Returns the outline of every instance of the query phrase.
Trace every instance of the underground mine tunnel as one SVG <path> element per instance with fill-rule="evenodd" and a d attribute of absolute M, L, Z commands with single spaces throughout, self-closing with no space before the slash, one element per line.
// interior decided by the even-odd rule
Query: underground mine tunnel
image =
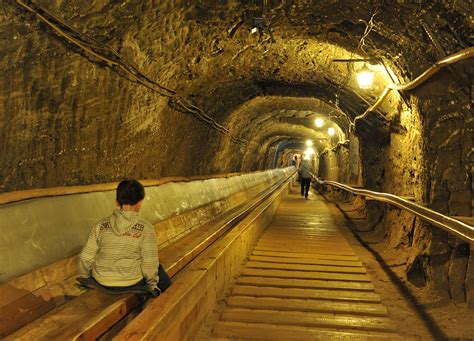
<path fill-rule="evenodd" d="M 473 4 L 467 0 L 327 0 L 161 0 L 133 1 L 91 0 L 2 0 L 1 20 L 0 201 L 0 339 L 166 339 L 173 340 L 223 338 L 289 339 L 374 338 L 474 339 L 474 241 L 473 64 Z M 76 286 L 78 256 L 94 224 L 113 210 L 116 184 L 124 178 L 138 179 L 145 185 L 145 198 L 140 214 L 155 227 L 160 259 L 174 283 L 166 292 L 144 304 L 136 294 L 110 295 L 97 290 L 85 290 Z M 297 169 L 304 163 L 312 165 L 314 176 L 308 200 L 300 196 Z M 275 264 L 287 267 L 262 275 Z"/>

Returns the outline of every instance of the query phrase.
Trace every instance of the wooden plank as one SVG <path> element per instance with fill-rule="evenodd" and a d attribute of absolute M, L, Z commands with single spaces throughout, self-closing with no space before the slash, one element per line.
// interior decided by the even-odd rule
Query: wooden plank
<path fill-rule="evenodd" d="M 268 228 L 263 235 L 265 237 L 299 237 L 297 236 L 316 238 L 314 237 L 329 238 L 342 238 L 341 233 L 337 230 L 328 230 L 315 228 L 311 227 L 311 228 L 306 227 L 288 228 L 279 228 L 277 229 L 272 227 Z"/>
<path fill-rule="evenodd" d="M 19 340 L 23 339 L 28 340 L 51 339 L 72 339 L 94 328 L 102 326 L 98 323 L 107 316 L 117 322 L 126 311 L 125 307 L 131 308 L 139 303 L 135 295 L 119 295 L 121 296 L 110 295 L 97 291 L 88 291 L 78 299 L 74 300 L 73 304 L 65 304 L 51 312 L 44 315 L 27 325 L 23 328 L 7 337 L 6 340 Z M 107 324 L 110 326 L 114 321 L 109 320 Z"/>
<path fill-rule="evenodd" d="M 24 296 L 28 295 L 32 292 L 46 286 L 46 282 L 41 271 L 42 270 L 36 270 L 22 276 L 8 282 L 0 286 L 0 309 L 6 305 L 14 301 L 19 299 Z"/>
<path fill-rule="evenodd" d="M 276 244 L 281 243 L 296 242 L 308 245 L 317 244 L 336 244 L 343 247 L 350 247 L 348 243 L 344 240 L 341 240 L 341 237 L 337 238 L 326 237 L 310 236 L 296 236 L 283 236 L 279 237 L 273 236 L 268 236 L 260 238 L 259 243 L 264 244 L 274 243 Z"/>
<path fill-rule="evenodd" d="M 402 338 L 397 333 L 377 332 L 366 332 L 354 330 L 338 330 L 326 328 L 313 328 L 297 326 L 275 325 L 259 323 L 248 323 L 225 321 L 220 321 L 213 327 L 213 334 L 218 337 L 225 337 L 231 339 L 244 339 L 249 340 L 256 339 L 261 341 L 288 340 L 345 340 L 349 341 L 382 340 L 401 340 Z"/>
<path fill-rule="evenodd" d="M 312 253 L 293 252 L 283 251 L 274 251 L 258 250 L 254 249 L 251 255 L 262 256 L 270 256 L 290 258 L 295 258 L 318 259 L 322 259 L 348 261 L 360 261 L 356 255 L 339 255 L 319 253 L 316 252 Z"/>
<path fill-rule="evenodd" d="M 23 296 L 18 299 L 7 304 L 0 311 L 0 339 L 10 334 L 48 312 L 55 308 L 55 304 L 50 295 L 48 288 L 44 287 L 33 292 Z"/>
<path fill-rule="evenodd" d="M 236 281 L 237 284 L 256 286 L 267 286 L 285 288 L 314 288 L 335 290 L 340 289 L 362 291 L 374 291 L 374 285 L 370 282 L 357 282 L 339 281 L 323 280 L 305 279 L 283 278 L 260 277 L 248 276 L 240 276 Z"/>
<path fill-rule="evenodd" d="M 333 280 L 347 281 L 362 282 L 370 282 L 370 278 L 364 274 L 343 274 L 339 273 L 317 272 L 288 271 L 282 270 L 259 269 L 246 268 L 242 271 L 242 275 L 246 276 L 267 277 L 283 278 L 306 279 Z"/>
<path fill-rule="evenodd" d="M 78 274 L 78 265 L 79 259 L 78 255 L 75 255 L 62 260 L 61 260 L 49 265 L 42 268 L 41 270 L 43 274 L 45 280 L 49 285 L 58 283 Z"/>
<path fill-rule="evenodd" d="M 321 243 L 334 243 L 343 244 L 348 247 L 347 241 L 339 239 L 342 237 L 330 237 L 314 236 L 316 235 L 311 236 L 305 235 L 307 236 L 299 236 L 294 234 L 291 236 L 285 236 L 287 235 L 279 236 L 267 236 L 260 238 L 260 242 L 290 242 L 295 241 L 305 243 L 312 243 L 316 242 Z"/>
<path fill-rule="evenodd" d="M 221 320 L 228 321 L 255 323 L 264 323 L 280 325 L 294 325 L 310 327 L 336 328 L 339 329 L 355 329 L 367 331 L 373 331 L 396 332 L 396 327 L 391 320 L 385 317 L 367 316 L 342 315 L 338 314 L 328 313 L 292 311 L 268 310 L 237 308 L 227 308 L 221 316 Z"/>
<path fill-rule="evenodd" d="M 310 250 L 303 250 L 294 244 L 292 247 L 286 246 L 277 247 L 267 246 L 263 246 L 257 245 L 254 250 L 261 251 L 271 251 L 276 252 L 280 251 L 289 252 L 293 252 L 297 253 L 298 252 L 309 253 Z M 345 251 L 347 250 L 340 251 L 336 248 L 332 247 L 333 248 L 323 248 L 322 246 L 318 248 L 314 248 L 310 249 L 318 252 L 322 254 L 346 256 L 354 256 L 355 258 L 355 253 L 351 250 Z"/>
<path fill-rule="evenodd" d="M 369 316 L 387 316 L 387 311 L 385 307 L 377 303 L 372 303 L 336 302 L 324 300 L 300 299 L 277 298 L 271 297 L 232 296 L 227 299 L 227 306 L 235 308 L 263 309 L 270 310 L 283 310 L 308 311 L 315 312 L 338 313 Z"/>
<path fill-rule="evenodd" d="M 365 274 L 366 272 L 365 268 L 361 267 L 354 267 L 332 266 L 323 265 L 305 264 L 276 263 L 265 262 L 249 261 L 245 264 L 247 268 L 263 269 L 278 269 L 291 271 L 295 270 L 299 271 L 320 272 L 348 273 L 359 274 Z"/>
<path fill-rule="evenodd" d="M 362 263 L 358 261 L 347 261 L 333 260 L 313 258 L 312 259 L 308 258 L 296 258 L 276 257 L 260 256 L 252 255 L 248 257 L 250 261 L 266 262 L 273 263 L 303 264 L 324 265 L 338 266 L 349 267 L 363 267 Z"/>
<path fill-rule="evenodd" d="M 83 294 L 86 290 L 80 289 L 77 285 L 76 276 L 73 276 L 59 283 L 48 286 L 52 297 L 55 303 L 56 307 L 58 307 L 74 299 Z"/>
<path fill-rule="evenodd" d="M 378 294 L 371 292 L 367 292 L 343 290 L 308 289 L 304 289 L 294 288 L 290 289 L 286 288 L 264 287 L 237 285 L 232 289 L 232 295 L 250 296 L 259 297 L 299 298 L 320 299 L 339 301 L 348 301 L 373 302 L 380 302 L 380 297 Z"/>
<path fill-rule="evenodd" d="M 284 249 L 293 250 L 293 249 L 300 250 L 307 250 L 310 252 L 316 250 L 325 249 L 332 250 L 337 249 L 338 253 L 343 252 L 349 252 L 350 254 L 354 254 L 353 250 L 349 245 L 344 242 L 324 241 L 316 241 L 308 242 L 300 240 L 275 240 L 269 241 L 261 240 L 257 243 L 257 247 L 275 247 L 280 249 Z"/>

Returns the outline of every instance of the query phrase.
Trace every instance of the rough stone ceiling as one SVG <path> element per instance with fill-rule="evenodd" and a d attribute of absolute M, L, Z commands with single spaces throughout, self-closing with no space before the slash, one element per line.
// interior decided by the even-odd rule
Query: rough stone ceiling
<path fill-rule="evenodd" d="M 427 29 L 437 34 L 447 53 L 452 52 L 468 42 L 465 11 L 468 2 L 458 1 L 388 1 L 367 1 L 363 2 L 345 1 L 151 1 L 145 2 L 123 1 L 118 3 L 110 1 L 45 1 L 46 6 L 60 9 L 66 21 L 118 51 L 147 74 L 189 96 L 220 123 L 245 101 L 257 96 L 276 95 L 313 96 L 335 104 L 337 94 L 340 108 L 353 118 L 375 97 L 379 89 L 362 95 L 357 92 L 353 79 L 346 79 L 347 65 L 332 63 L 333 58 L 376 57 L 382 59 L 402 79 L 409 79 L 427 67 L 439 54 L 427 33 Z M 263 15 L 267 18 L 266 27 L 258 34 L 250 34 L 251 19 Z M 177 79 L 176 74 L 184 74 L 186 79 Z M 218 100 L 224 95 L 227 101 Z"/>
<path fill-rule="evenodd" d="M 193 106 L 181 107 L 173 95 L 161 94 L 128 77 L 120 68 L 111 66 L 65 39 L 14 2 L 8 2 L 2 15 L 12 19 L 3 25 L 5 38 L 10 39 L 5 51 L 5 64 L 14 78 L 19 74 L 26 79 L 32 75 L 41 79 L 33 80 L 33 87 L 47 77 L 49 83 L 61 82 L 61 97 L 54 98 L 52 89 L 39 89 L 51 97 L 47 101 L 43 99 L 26 111 L 32 115 L 42 112 L 55 114 L 60 106 L 64 113 L 59 127 L 71 127 L 77 106 L 83 110 L 80 115 L 84 123 L 80 139 L 73 134 L 69 142 L 76 142 L 80 146 L 67 147 L 67 153 L 74 154 L 78 147 L 86 153 L 104 150 L 93 157 L 109 157 L 115 143 L 127 144 L 142 139 L 143 143 L 138 143 L 126 152 L 130 155 L 141 154 L 145 159 L 148 145 L 156 138 L 160 149 L 165 141 L 162 154 L 152 154 L 148 156 L 166 158 L 176 153 L 174 146 L 183 144 L 187 149 L 188 160 L 182 159 L 182 169 L 188 168 L 198 154 L 202 160 L 212 160 L 217 152 L 237 150 L 245 155 L 249 139 L 254 143 L 275 144 L 266 132 L 274 132 L 276 138 L 300 139 L 310 136 L 305 125 L 293 124 L 293 133 L 288 133 L 288 122 L 280 118 L 296 116 L 307 117 L 309 112 L 327 115 L 337 113 L 333 120 L 347 132 L 347 117 L 354 118 L 375 101 L 389 76 L 379 71 L 379 86 L 369 91 L 358 90 L 354 80 L 354 72 L 359 65 L 332 62 L 336 58 L 376 58 L 386 64 L 401 83 L 412 79 L 441 58 L 472 44 L 471 30 L 472 6 L 468 1 L 436 1 L 372 0 L 361 2 L 328 0 L 180 1 L 45 0 L 37 3 L 64 23 L 63 29 L 72 28 L 100 43 L 97 53 L 118 58 L 126 65 L 131 65 L 152 81 L 175 92 Z M 83 84 L 89 84 L 90 79 L 104 79 L 111 84 L 77 100 L 74 96 Z M 44 123 L 46 119 L 36 125 L 29 121 L 32 144 L 36 137 L 56 135 Z M 100 102 L 115 106 L 114 93 L 122 96 L 115 109 L 105 113 L 89 111 L 93 104 Z M 251 34 L 251 18 L 266 17 L 266 26 L 259 33 Z M 63 152 L 66 148 L 51 139 L 42 141 L 42 150 Z M 215 129 L 217 125 L 222 125 L 237 138 L 245 138 L 247 144 L 240 145 Z M 389 100 L 371 120 L 390 115 L 395 110 Z M 113 118 L 113 136 L 101 132 L 107 113 Z M 251 106 L 266 98 L 274 99 L 277 105 Z M 163 165 L 158 164 L 142 172 L 163 172 Z M 38 156 L 21 157 L 31 163 L 45 161 Z M 15 147 L 11 158 L 24 154 L 23 149 Z M 208 165 L 203 162 L 199 171 L 209 172 Z M 204 152 L 199 146 L 205 142 L 209 147 Z M 121 170 L 115 170 L 112 176 L 119 176 Z M 5 140 L 12 139 L 6 132 Z M 395 93 L 393 103 L 398 101 Z"/>

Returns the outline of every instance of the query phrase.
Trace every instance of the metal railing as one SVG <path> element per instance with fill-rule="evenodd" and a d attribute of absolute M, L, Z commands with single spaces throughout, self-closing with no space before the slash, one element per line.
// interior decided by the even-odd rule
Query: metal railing
<path fill-rule="evenodd" d="M 421 205 L 392 194 L 377 192 L 364 189 L 355 188 L 347 185 L 332 181 L 326 181 L 316 178 L 317 183 L 321 185 L 329 185 L 357 195 L 368 197 L 375 200 L 391 204 L 401 209 L 408 211 L 435 226 L 455 235 L 460 238 L 471 243 L 474 242 L 474 227 L 462 221 L 442 214 L 425 207 Z"/>

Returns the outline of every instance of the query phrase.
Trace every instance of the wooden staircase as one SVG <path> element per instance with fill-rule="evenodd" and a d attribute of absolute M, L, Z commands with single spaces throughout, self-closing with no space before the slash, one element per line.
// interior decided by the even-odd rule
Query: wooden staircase
<path fill-rule="evenodd" d="M 396 326 L 390 319 L 363 265 L 338 230 L 322 202 L 315 200 L 306 200 L 296 195 L 290 195 L 281 205 L 274 220 L 259 240 L 256 247 L 246 263 L 230 294 L 226 299 L 226 304 L 219 317 L 208 330 L 208 335 L 200 334 L 200 339 L 314 340 L 341 339 L 353 340 L 380 339 L 399 339 Z"/>

